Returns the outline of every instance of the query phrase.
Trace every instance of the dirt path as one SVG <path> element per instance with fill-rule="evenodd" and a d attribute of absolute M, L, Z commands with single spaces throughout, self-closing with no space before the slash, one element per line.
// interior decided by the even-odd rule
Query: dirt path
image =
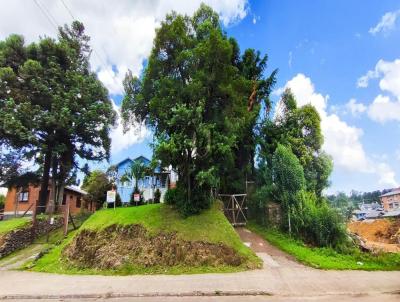
<path fill-rule="evenodd" d="M 245 245 L 249 246 L 264 262 L 263 267 L 265 269 L 271 268 L 288 267 L 301 267 L 306 268 L 305 266 L 297 262 L 294 257 L 284 252 L 272 245 L 257 234 L 252 232 L 245 228 L 241 227 L 236 229 L 237 233 L 238 233 Z"/>
<path fill-rule="evenodd" d="M 19 268 L 25 263 L 30 260 L 35 258 L 43 249 L 45 244 L 41 244 L 37 243 L 39 244 L 33 244 L 24 249 L 23 249 L 12 254 L 0 260 L 0 271 L 4 271 L 17 269 Z"/>

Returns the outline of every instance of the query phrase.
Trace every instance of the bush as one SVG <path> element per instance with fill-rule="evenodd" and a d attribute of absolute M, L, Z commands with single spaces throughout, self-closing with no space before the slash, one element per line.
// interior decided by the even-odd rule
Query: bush
<path fill-rule="evenodd" d="M 343 246 L 347 240 L 346 230 L 344 224 L 340 215 L 323 200 L 319 202 L 313 193 L 301 192 L 298 195 L 298 204 L 290 208 L 292 232 L 295 234 L 306 242 L 315 246 L 324 247 L 335 247 Z"/>
<path fill-rule="evenodd" d="M 156 203 L 160 203 L 161 193 L 159 189 L 157 188 L 154 194 L 154 198 L 153 202 Z"/>
<path fill-rule="evenodd" d="M 210 194 L 206 193 L 199 188 L 192 190 L 192 198 L 190 202 L 188 202 L 186 194 L 184 189 L 177 185 L 177 187 L 175 188 L 168 189 L 165 195 L 164 200 L 165 204 L 174 205 L 179 212 L 185 217 L 199 213 L 210 206 L 212 200 Z"/>
<path fill-rule="evenodd" d="M 169 205 L 175 205 L 176 203 L 178 198 L 180 198 L 179 196 L 178 189 L 176 188 L 169 188 L 165 194 L 164 198 L 164 202 Z"/>
<path fill-rule="evenodd" d="M 0 209 L 3 209 L 5 205 L 5 196 L 4 195 L 0 195 Z"/>

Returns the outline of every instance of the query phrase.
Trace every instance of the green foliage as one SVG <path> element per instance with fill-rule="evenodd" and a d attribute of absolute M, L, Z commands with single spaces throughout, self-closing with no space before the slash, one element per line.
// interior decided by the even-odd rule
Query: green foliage
<path fill-rule="evenodd" d="M 28 159 L 33 157 L 38 165 L 42 167 L 42 193 L 39 199 L 39 205 L 45 205 L 49 177 L 51 168 L 54 183 L 62 190 L 68 176 L 77 165 L 77 158 L 89 160 L 101 160 L 109 158 L 111 141 L 109 135 L 110 128 L 114 124 L 116 116 L 104 85 L 99 81 L 95 72 L 90 70 L 89 62 L 91 50 L 88 43 L 89 37 L 85 34 L 83 24 L 75 20 L 71 26 L 59 27 L 58 39 L 44 38 L 26 46 L 23 36 L 13 35 L 0 42 L 0 120 L 0 137 L 12 147 L 24 150 L 23 156 Z"/>
<path fill-rule="evenodd" d="M 281 202 L 287 207 L 295 203 L 298 192 L 299 192 L 305 188 L 305 181 L 303 169 L 297 157 L 292 153 L 290 149 L 284 146 L 279 144 L 273 155 L 272 160 L 272 177 L 273 181 L 276 186 L 278 197 Z"/>
<path fill-rule="evenodd" d="M 14 230 L 18 229 L 23 228 L 29 224 L 30 224 L 31 220 L 30 219 L 25 217 L 26 218 L 14 218 L 2 221 L 0 221 L 0 236 Z"/>
<path fill-rule="evenodd" d="M 103 171 L 97 170 L 93 170 L 87 177 L 82 188 L 88 193 L 85 197 L 85 201 L 89 202 L 93 202 L 99 206 L 103 204 L 106 201 L 107 191 L 112 189 L 112 185 L 107 176 Z"/>
<path fill-rule="evenodd" d="M 346 229 L 341 217 L 336 210 L 330 207 L 325 201 L 319 202 L 314 194 L 305 192 L 298 193 L 298 204 L 294 207 L 291 208 L 292 226 L 293 233 L 306 242 L 314 246 L 321 246 L 339 248 L 346 244 L 347 238 Z"/>
<path fill-rule="evenodd" d="M 351 199 L 353 198 L 347 196 L 345 192 L 340 192 L 336 195 L 331 195 L 327 197 L 327 199 L 330 205 L 338 211 L 345 220 L 349 220 L 352 216 L 353 211 L 358 205 L 357 199 Z"/>
<path fill-rule="evenodd" d="M 282 228 L 297 237 L 315 246 L 330 246 L 338 248 L 346 244 L 346 231 L 338 213 L 327 204 L 322 196 L 322 192 L 329 184 L 329 177 L 333 169 L 332 158 L 321 150 L 323 139 L 320 126 L 320 118 L 315 108 L 309 104 L 299 108 L 290 90 L 286 90 L 282 96 L 278 112 L 274 120 L 267 117 L 263 122 L 260 133 L 260 162 L 258 176 L 258 189 L 251 199 L 250 212 L 258 222 L 265 225 L 265 212 L 266 204 L 270 201 L 280 202 L 283 213 L 282 218 Z"/>
<path fill-rule="evenodd" d="M 321 120 L 317 110 L 311 105 L 306 105 L 301 107 L 297 107 L 297 103 L 289 88 L 283 94 L 280 101 L 278 116 L 273 120 L 268 117 L 264 120 L 260 130 L 259 142 L 260 144 L 260 156 L 269 168 L 272 164 L 272 157 L 279 144 L 290 147 L 292 152 L 298 159 L 303 168 L 307 191 L 315 192 L 318 197 L 321 197 L 324 189 L 329 186 L 329 177 L 332 171 L 333 166 L 331 157 L 321 150 L 323 141 L 323 137 L 320 124 Z"/>
<path fill-rule="evenodd" d="M 139 191 L 138 185 L 138 181 L 144 177 L 147 170 L 145 166 L 142 161 L 138 160 L 134 160 L 122 176 L 120 181 L 123 182 L 129 182 L 133 180 L 135 181 L 134 190 L 134 192 L 138 193 Z"/>
<path fill-rule="evenodd" d="M 169 188 L 165 194 L 164 198 L 164 202 L 169 205 L 176 205 L 174 206 L 181 204 L 185 202 L 185 191 L 180 187 L 182 186 L 178 186 L 174 188 Z"/>
<path fill-rule="evenodd" d="M 157 188 L 154 193 L 154 203 L 160 203 L 161 195 L 161 191 Z"/>
<path fill-rule="evenodd" d="M 387 253 L 375 255 L 364 253 L 355 248 L 349 249 L 343 252 L 327 247 L 309 247 L 300 240 L 289 237 L 288 235 L 275 229 L 269 229 L 254 223 L 248 224 L 249 229 L 264 237 L 269 242 L 286 252 L 292 255 L 299 261 L 314 268 L 340 270 L 366 270 L 370 271 L 377 270 L 400 270 L 400 253 Z"/>
<path fill-rule="evenodd" d="M 141 79 L 133 77 L 129 72 L 124 80 L 125 96 L 122 103 L 122 116 L 126 127 L 135 122 L 144 122 L 155 131 L 154 149 L 156 158 L 160 159 L 163 166 L 171 165 L 178 172 L 183 198 L 174 204 L 186 215 L 195 214 L 209 206 L 210 189 L 219 187 L 223 190 L 230 190 L 233 183 L 243 186 L 246 173 L 252 170 L 255 148 L 253 132 L 261 101 L 266 102 L 274 80 L 274 74 L 266 80 L 263 75 L 267 59 L 253 50 L 246 50 L 242 57 L 236 41 L 226 36 L 221 27 L 218 15 L 209 7 L 202 5 L 192 17 L 179 15 L 175 13 L 167 15 L 157 32 L 147 66 Z"/>
<path fill-rule="evenodd" d="M 4 195 L 0 194 L 0 209 L 3 209 L 5 205 L 5 201 L 6 197 Z"/>

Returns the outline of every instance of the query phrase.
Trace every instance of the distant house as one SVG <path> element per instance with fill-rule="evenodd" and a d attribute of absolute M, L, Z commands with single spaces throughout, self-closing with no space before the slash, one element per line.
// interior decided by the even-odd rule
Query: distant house
<path fill-rule="evenodd" d="M 149 173 L 142 179 L 138 179 L 138 188 L 143 194 L 145 201 L 154 199 L 154 194 L 157 189 L 159 189 L 161 194 L 161 202 L 163 202 L 165 194 L 168 188 L 175 186 L 177 179 L 177 174 L 170 168 L 165 168 L 157 167 Z M 134 189 L 135 179 L 131 179 L 130 181 L 126 182 L 121 182 L 120 180 L 121 178 L 129 168 L 134 161 L 138 161 L 142 162 L 145 167 L 149 167 L 150 163 L 150 160 L 143 156 L 140 156 L 134 159 L 127 158 L 117 164 L 116 163 L 117 173 L 117 191 L 119 194 L 123 203 L 129 203 L 132 193 Z"/>
<path fill-rule="evenodd" d="M 39 197 L 40 186 L 31 184 L 30 185 L 22 188 L 18 188 L 14 187 L 8 189 L 5 201 L 4 214 L 5 217 L 10 216 L 26 214 L 27 215 L 32 215 L 35 206 L 37 205 Z M 66 186 L 64 190 L 62 205 L 66 205 L 68 199 L 70 208 L 70 212 L 73 214 L 79 213 L 81 211 L 83 204 L 83 198 L 86 194 L 86 192 L 74 186 Z M 47 201 L 48 203 L 50 198 L 51 192 L 51 185 L 49 185 L 48 190 L 48 196 Z M 88 210 L 94 210 L 94 207 L 90 207 L 90 205 L 86 205 Z"/>
<path fill-rule="evenodd" d="M 378 202 L 367 204 L 369 203 L 364 203 L 359 205 L 359 209 L 353 211 L 353 215 L 356 220 L 372 219 L 385 218 L 396 217 L 400 217 L 400 189 L 395 189 L 391 191 L 380 196 L 381 204 L 377 203 Z"/>
<path fill-rule="evenodd" d="M 400 188 L 396 189 L 395 189 L 390 192 L 387 193 L 380 196 L 380 199 L 383 207 L 385 211 L 389 211 L 387 212 L 398 210 L 400 209 Z"/>
<path fill-rule="evenodd" d="M 359 210 L 354 210 L 353 213 L 355 219 L 357 220 L 374 219 L 381 218 L 383 217 L 385 213 L 384 212 L 382 209 L 361 209 Z"/>

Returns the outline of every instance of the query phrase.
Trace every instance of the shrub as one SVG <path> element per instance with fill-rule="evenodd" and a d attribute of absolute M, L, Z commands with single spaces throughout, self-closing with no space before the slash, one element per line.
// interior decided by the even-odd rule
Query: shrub
<path fill-rule="evenodd" d="M 167 204 L 171 205 L 175 205 L 178 198 L 178 189 L 176 188 L 169 188 L 165 194 L 164 198 L 164 202 Z"/>
<path fill-rule="evenodd" d="M 211 198 L 210 194 L 206 193 L 200 189 L 193 189 L 192 194 L 192 198 L 190 202 L 187 201 L 187 197 L 185 193 L 186 191 L 179 185 L 175 188 L 168 189 L 165 195 L 164 200 L 165 204 L 174 205 L 181 214 L 185 217 L 195 214 L 198 214 L 200 211 L 209 207 L 211 203 Z"/>
<path fill-rule="evenodd" d="M 159 189 L 157 188 L 154 194 L 154 201 L 152 202 L 156 203 L 160 203 L 161 193 Z"/>
<path fill-rule="evenodd" d="M 4 195 L 0 195 L 0 209 L 3 209 L 5 205 L 5 196 Z"/>
<path fill-rule="evenodd" d="M 318 201 L 315 194 L 302 191 L 298 195 L 298 204 L 290 208 L 292 231 L 295 234 L 306 242 L 316 246 L 320 246 L 339 247 L 346 243 L 347 236 L 344 224 L 339 214 L 324 201 Z"/>

